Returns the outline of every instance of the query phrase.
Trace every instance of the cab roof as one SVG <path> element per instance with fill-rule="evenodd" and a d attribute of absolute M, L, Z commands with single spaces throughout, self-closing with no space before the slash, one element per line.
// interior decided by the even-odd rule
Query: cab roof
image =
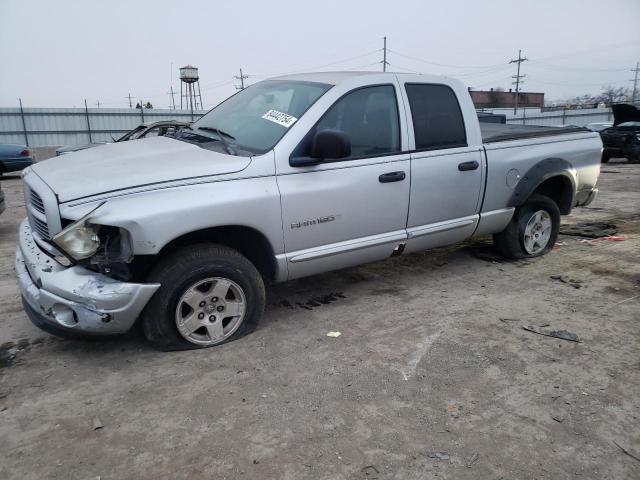
<path fill-rule="evenodd" d="M 417 74 L 408 74 L 400 72 L 359 71 L 337 71 L 333 72 L 315 72 L 294 74 L 286 75 L 270 78 L 272 80 L 281 80 L 304 81 L 316 82 L 335 85 L 354 77 L 371 76 L 389 76 L 402 75 L 404 78 L 409 77 L 416 77 L 416 79 L 429 80 L 437 78 L 441 79 L 445 77 Z"/>

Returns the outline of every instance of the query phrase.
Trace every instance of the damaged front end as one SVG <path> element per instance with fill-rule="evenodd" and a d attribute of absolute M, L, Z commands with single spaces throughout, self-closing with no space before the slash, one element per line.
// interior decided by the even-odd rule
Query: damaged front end
<path fill-rule="evenodd" d="M 148 301 L 160 285 L 152 284 L 129 283 L 119 278 L 128 276 L 126 263 L 131 257 L 130 243 L 123 230 L 113 227 L 100 228 L 96 233 L 99 246 L 91 257 L 78 260 L 72 252 L 64 251 L 68 261 L 68 265 L 43 250 L 35 239 L 28 220 L 24 219 L 20 227 L 19 245 L 16 254 L 16 268 L 19 285 L 27 313 L 34 323 L 44 330 L 57 335 L 81 334 L 100 335 L 120 334 L 129 330 Z"/>

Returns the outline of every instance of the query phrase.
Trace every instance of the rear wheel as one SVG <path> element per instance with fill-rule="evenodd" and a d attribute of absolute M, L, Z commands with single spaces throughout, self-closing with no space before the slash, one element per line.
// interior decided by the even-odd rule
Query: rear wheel
<path fill-rule="evenodd" d="M 238 252 L 228 247 L 217 245 L 197 245 L 184 248 L 158 265 L 150 275 L 149 282 L 162 284 L 145 309 L 142 316 L 142 325 L 146 338 L 156 348 L 166 351 L 210 347 L 237 339 L 253 330 L 264 311 L 265 293 L 263 281 L 253 264 Z"/>
<path fill-rule="evenodd" d="M 555 202 L 546 196 L 534 194 L 525 204 L 517 208 L 513 218 L 504 231 L 494 235 L 494 246 L 503 257 L 514 259 L 529 258 L 543 255 L 552 249 L 557 239 L 560 223 L 560 212 Z"/>
<path fill-rule="evenodd" d="M 608 163 L 611 158 L 611 154 L 605 151 L 603 151 L 601 159 L 602 164 L 603 163 Z"/>

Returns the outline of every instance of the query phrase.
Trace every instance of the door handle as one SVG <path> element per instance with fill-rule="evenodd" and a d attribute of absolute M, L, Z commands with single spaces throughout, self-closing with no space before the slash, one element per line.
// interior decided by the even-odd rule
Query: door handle
<path fill-rule="evenodd" d="M 466 162 L 461 162 L 458 166 L 459 171 L 466 171 L 475 170 L 479 167 L 479 163 L 476 161 L 470 161 Z"/>
<path fill-rule="evenodd" d="M 401 181 L 405 179 L 406 175 L 404 171 L 398 171 L 394 172 L 391 172 L 379 175 L 379 182 L 382 183 L 387 183 Z"/>

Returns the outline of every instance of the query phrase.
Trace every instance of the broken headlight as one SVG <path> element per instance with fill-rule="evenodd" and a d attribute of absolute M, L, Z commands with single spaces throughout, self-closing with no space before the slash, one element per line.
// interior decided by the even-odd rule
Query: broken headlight
<path fill-rule="evenodd" d="M 93 256 L 97 251 L 100 245 L 100 240 L 98 236 L 99 226 L 87 222 L 89 214 L 72 223 L 52 238 L 52 242 L 62 251 L 76 261 L 82 260 Z"/>
<path fill-rule="evenodd" d="M 89 258 L 96 253 L 100 245 L 100 239 L 98 235 L 100 226 L 88 222 L 90 216 L 106 202 L 103 202 L 79 219 L 69 224 L 61 231 L 52 238 L 51 242 L 72 260 L 77 261 Z"/>

